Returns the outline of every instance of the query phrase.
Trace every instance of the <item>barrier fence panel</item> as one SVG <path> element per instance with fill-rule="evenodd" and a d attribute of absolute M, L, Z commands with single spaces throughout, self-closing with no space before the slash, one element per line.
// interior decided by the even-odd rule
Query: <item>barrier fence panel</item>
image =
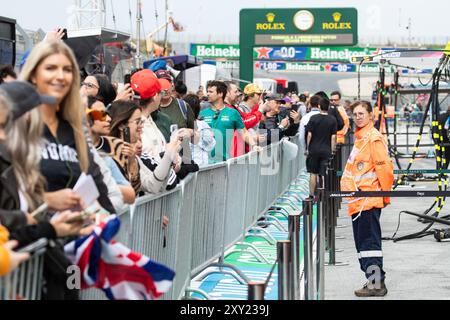
<path fill-rule="evenodd" d="M 176 277 L 171 291 L 165 295 L 163 299 L 181 299 L 184 290 L 189 283 L 191 275 L 196 274 L 220 257 L 224 249 L 239 241 L 245 231 L 257 221 L 259 217 L 289 186 L 296 178 L 305 165 L 303 151 L 299 149 L 296 159 L 290 161 L 284 156 L 281 142 L 265 148 L 262 154 L 253 153 L 226 163 L 212 165 L 202 169 L 195 175 L 190 177 L 177 189 L 160 196 L 149 196 L 138 199 L 136 205 L 120 216 L 123 225 L 117 239 L 134 251 L 142 253 L 150 258 L 175 270 Z M 298 139 L 294 137 L 293 142 L 299 145 Z"/>
<path fill-rule="evenodd" d="M 281 186 L 281 182 L 279 178 L 283 166 L 287 164 L 283 157 L 282 151 L 282 147 L 281 143 L 277 146 L 275 146 L 275 152 L 274 156 L 276 160 L 274 171 L 267 176 L 268 182 L 267 197 L 265 205 L 263 212 L 265 212 L 268 208 L 276 199 L 280 194 L 279 189 L 282 188 L 286 189 L 288 184 Z"/>
<path fill-rule="evenodd" d="M 38 241 L 21 250 L 23 251 L 30 252 L 31 255 L 29 259 L 23 263 L 16 269 L 4 277 L 0 277 L 0 300 L 40 300 L 42 291 L 43 281 L 43 271 L 44 255 L 46 251 L 46 247 L 48 242 L 45 238 Z"/>
<path fill-rule="evenodd" d="M 259 213 L 258 210 L 258 200 L 259 196 L 258 194 L 259 190 L 261 167 L 258 158 L 259 156 L 255 153 L 253 153 L 248 156 L 249 163 L 247 167 L 247 185 L 245 213 L 245 218 L 244 229 L 246 229 L 250 226 L 256 222 Z"/>
<path fill-rule="evenodd" d="M 247 201 L 252 201 L 247 198 L 247 189 L 251 187 L 248 184 L 248 157 L 242 157 L 239 159 L 230 160 L 230 163 L 228 177 L 228 186 L 225 221 L 225 246 L 230 245 L 238 241 L 242 235 L 245 219 L 245 210 Z"/>
<path fill-rule="evenodd" d="M 115 239 L 115 241 L 119 242 L 128 247 L 131 247 L 131 233 L 130 235 L 131 229 L 131 208 L 120 214 L 118 214 L 119 219 L 120 217 L 121 225 L 120 229 Z"/>
<path fill-rule="evenodd" d="M 180 207 L 182 202 L 181 191 L 178 187 L 176 190 L 165 195 L 156 198 L 152 197 L 145 197 L 138 200 L 136 206 L 133 216 L 132 223 L 132 250 L 143 254 L 147 256 L 151 259 L 174 269 L 176 262 L 177 236 L 179 232 Z M 173 296 L 173 286 L 172 290 L 163 297 L 169 299 Z M 169 224 L 165 225 L 165 220 Z"/>
<path fill-rule="evenodd" d="M 174 268 L 176 275 L 173 285 L 173 293 L 171 298 L 178 301 L 184 294 L 185 290 L 189 283 L 191 278 L 191 268 L 193 237 L 193 224 L 194 216 L 197 212 L 194 207 L 195 192 L 197 175 L 197 173 L 185 179 L 181 192 L 181 199 L 182 199 L 178 222 L 178 226 L 176 226 L 177 238 L 174 254 L 176 258 L 176 262 Z M 164 298 L 169 298 L 168 295 Z"/>
<path fill-rule="evenodd" d="M 260 171 L 260 179 L 258 187 L 259 188 L 258 207 L 258 215 L 264 212 L 273 201 L 275 200 L 276 196 L 272 196 L 278 193 L 278 183 L 279 177 L 281 170 L 282 165 L 281 160 L 281 142 L 275 143 L 264 149 L 259 158 L 261 170 Z"/>
<path fill-rule="evenodd" d="M 225 204 L 224 198 L 226 191 L 226 186 L 227 168 L 226 164 L 221 164 L 208 167 L 203 169 L 198 173 L 195 191 L 194 209 L 195 211 L 193 226 L 193 248 L 191 269 L 193 273 L 200 271 L 212 261 L 219 257 L 222 249 L 223 233 L 223 227 Z"/>

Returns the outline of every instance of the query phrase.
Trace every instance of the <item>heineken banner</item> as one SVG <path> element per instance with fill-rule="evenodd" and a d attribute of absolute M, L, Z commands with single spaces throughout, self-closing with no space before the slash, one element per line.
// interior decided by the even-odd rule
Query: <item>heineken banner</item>
<path fill-rule="evenodd" d="M 255 47 L 253 51 L 254 60 L 266 60 L 307 61 L 336 61 L 349 62 L 352 56 L 362 56 L 375 54 L 380 49 L 372 48 L 346 47 L 285 47 Z M 208 59 L 217 59 L 238 60 L 240 56 L 240 52 L 239 45 L 231 44 L 191 44 L 191 54 L 199 58 Z"/>
<path fill-rule="evenodd" d="M 191 44 L 191 55 L 195 56 L 199 58 L 208 59 L 220 59 L 239 60 L 240 54 L 239 45 L 227 44 Z"/>
<path fill-rule="evenodd" d="M 317 63 L 295 62 L 279 62 L 259 61 L 254 64 L 256 70 L 277 71 L 304 72 L 327 72 L 348 73 L 352 73 L 357 72 L 357 65 L 352 64 L 336 63 Z M 378 64 L 365 64 L 361 66 L 361 73 L 379 73 L 379 68 Z M 385 68 L 387 72 L 394 72 L 393 66 L 389 66 Z"/>
<path fill-rule="evenodd" d="M 336 61 L 349 62 L 352 56 L 362 56 L 375 54 L 379 49 L 373 48 L 343 47 L 254 47 L 254 60 L 294 60 L 323 61 Z"/>

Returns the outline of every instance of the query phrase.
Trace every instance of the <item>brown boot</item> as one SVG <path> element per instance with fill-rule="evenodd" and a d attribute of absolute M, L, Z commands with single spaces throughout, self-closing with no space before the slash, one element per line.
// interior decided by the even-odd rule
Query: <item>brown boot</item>
<path fill-rule="evenodd" d="M 357 290 L 354 292 L 357 297 L 384 297 L 387 293 L 388 291 L 385 285 L 384 281 L 381 281 L 379 289 L 375 288 L 375 285 L 370 285 L 371 288 L 369 288 L 369 283 L 366 283 L 362 288 Z"/>

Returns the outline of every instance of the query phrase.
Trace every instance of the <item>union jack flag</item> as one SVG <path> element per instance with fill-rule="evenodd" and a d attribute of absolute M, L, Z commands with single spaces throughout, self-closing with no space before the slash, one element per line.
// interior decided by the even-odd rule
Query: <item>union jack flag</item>
<path fill-rule="evenodd" d="M 132 251 L 123 245 L 112 240 L 120 229 L 120 220 L 115 216 L 111 216 L 104 222 L 97 226 L 95 230 L 91 235 L 79 239 L 66 245 L 65 251 L 70 260 L 81 269 L 81 289 L 96 288 L 103 290 L 110 300 L 151 300 L 159 298 L 171 288 L 175 273 L 167 267 L 152 261 L 147 257 Z"/>

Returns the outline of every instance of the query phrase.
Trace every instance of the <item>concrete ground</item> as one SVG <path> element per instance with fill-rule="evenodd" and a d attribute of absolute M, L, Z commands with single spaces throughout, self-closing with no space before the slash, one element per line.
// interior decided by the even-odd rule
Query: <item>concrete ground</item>
<path fill-rule="evenodd" d="M 432 235 L 424 238 L 397 242 L 389 241 L 383 241 L 384 262 L 384 268 L 386 272 L 386 285 L 388 289 L 388 295 L 383 298 L 374 298 L 372 299 L 395 300 L 428 299 L 438 300 L 450 298 L 450 242 L 437 242 Z M 336 240 L 336 248 L 344 251 L 336 253 L 336 261 L 350 263 L 346 266 L 325 266 L 325 300 L 352 300 L 365 299 L 354 296 L 354 290 L 360 288 L 365 282 L 364 276 L 359 266 L 354 244 L 350 217 L 346 213 L 346 207 L 343 206 L 337 223 L 346 227 L 336 229 L 336 236 L 345 238 Z M 382 225 L 383 237 L 391 237 L 397 228 L 400 210 L 406 210 L 421 213 L 430 207 L 435 198 L 393 198 L 391 205 L 383 210 L 381 221 Z M 417 222 L 418 218 L 402 213 L 400 226 L 397 236 L 401 236 L 422 230 L 427 225 Z M 420 182 L 408 187 L 402 187 L 401 190 L 437 190 L 437 184 L 433 182 Z M 432 158 L 415 163 L 412 169 L 434 169 Z M 446 215 L 450 213 L 450 208 L 448 204 L 440 215 Z M 432 228 L 446 228 L 442 225 L 435 224 Z M 324 261 L 328 261 L 327 253 Z"/>

